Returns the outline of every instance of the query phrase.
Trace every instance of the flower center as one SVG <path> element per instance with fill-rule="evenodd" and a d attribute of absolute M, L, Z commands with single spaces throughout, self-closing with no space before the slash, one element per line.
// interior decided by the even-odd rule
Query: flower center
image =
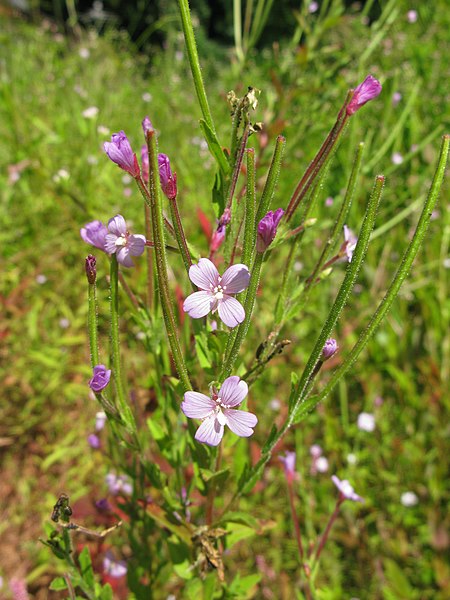
<path fill-rule="evenodd" d="M 127 236 L 126 234 L 122 234 L 119 238 L 118 236 L 115 242 L 115 246 L 119 247 L 124 246 L 126 246 L 127 242 Z"/>
<path fill-rule="evenodd" d="M 213 288 L 213 292 L 215 299 L 220 300 L 222 300 L 224 296 L 224 294 L 226 287 L 224 286 L 223 288 L 221 285 L 217 285 L 217 286 Z"/>

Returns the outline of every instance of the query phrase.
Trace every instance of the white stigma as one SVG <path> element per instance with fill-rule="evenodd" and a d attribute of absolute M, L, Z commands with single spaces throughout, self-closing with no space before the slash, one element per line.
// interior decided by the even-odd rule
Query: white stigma
<path fill-rule="evenodd" d="M 123 233 L 121 236 L 116 239 L 115 244 L 117 246 L 125 246 L 127 243 L 127 239 L 125 235 Z"/>

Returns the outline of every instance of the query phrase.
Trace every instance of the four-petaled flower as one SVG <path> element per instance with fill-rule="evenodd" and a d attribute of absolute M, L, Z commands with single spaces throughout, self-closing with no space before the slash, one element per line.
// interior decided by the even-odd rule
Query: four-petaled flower
<path fill-rule="evenodd" d="M 105 250 L 110 254 L 116 253 L 118 262 L 127 267 L 133 267 L 134 265 L 131 256 L 139 256 L 144 252 L 146 241 L 145 236 L 138 234 L 130 234 L 127 230 L 126 220 L 119 214 L 108 221 L 108 233 L 105 239 Z"/>
<path fill-rule="evenodd" d="M 186 298 L 183 305 L 183 310 L 193 318 L 200 318 L 205 316 L 210 312 L 217 311 L 222 321 L 228 326 L 232 328 L 240 324 L 245 319 L 245 312 L 242 306 L 232 295 L 239 293 L 248 287 L 250 279 L 250 274 L 247 266 L 242 264 L 236 264 L 229 267 L 221 278 L 215 266 L 209 259 L 201 258 L 197 265 L 192 265 L 189 270 L 189 277 L 194 284 L 199 287 L 201 291 L 195 292 Z"/>
<path fill-rule="evenodd" d="M 219 391 L 212 389 L 210 397 L 198 392 L 190 391 L 185 393 L 181 408 L 185 415 L 190 418 L 197 418 L 203 420 L 195 435 L 196 440 L 212 446 L 218 446 L 223 436 L 225 424 L 235 433 L 241 437 L 249 437 L 254 433 L 253 428 L 258 422 L 257 417 L 248 411 L 235 410 L 248 394 L 248 385 L 237 376 L 231 376 L 224 381 Z"/>
<path fill-rule="evenodd" d="M 114 133 L 111 138 L 111 142 L 105 142 L 103 145 L 104 150 L 110 159 L 121 168 L 135 178 L 140 177 L 140 170 L 137 158 L 131 147 L 130 143 L 124 131 L 123 130 L 118 133 Z"/>
<path fill-rule="evenodd" d="M 381 93 L 382 87 L 379 81 L 371 75 L 370 75 L 365 78 L 365 80 L 355 88 L 352 98 L 346 108 L 347 115 L 352 115 L 360 109 L 365 104 L 376 97 Z"/>
<path fill-rule="evenodd" d="M 98 393 L 104 389 L 109 383 L 111 375 L 111 369 L 106 369 L 106 365 L 100 364 L 93 367 L 93 377 L 90 379 L 89 384 L 90 388 L 95 392 Z"/>
<path fill-rule="evenodd" d="M 256 250 L 260 253 L 264 253 L 273 241 L 276 235 L 278 225 L 284 213 L 283 208 L 278 208 L 275 212 L 269 211 L 260 221 L 257 228 Z"/>
<path fill-rule="evenodd" d="M 352 486 L 348 480 L 340 480 L 335 474 L 331 478 L 333 482 L 339 491 L 339 496 L 341 501 L 348 499 L 357 502 L 364 502 L 363 498 L 357 494 L 355 492 Z"/>
<path fill-rule="evenodd" d="M 94 220 L 94 221 L 87 223 L 84 227 L 80 229 L 80 234 L 83 240 L 87 243 L 105 252 L 105 239 L 108 232 L 107 228 L 102 222 L 98 220 Z"/>

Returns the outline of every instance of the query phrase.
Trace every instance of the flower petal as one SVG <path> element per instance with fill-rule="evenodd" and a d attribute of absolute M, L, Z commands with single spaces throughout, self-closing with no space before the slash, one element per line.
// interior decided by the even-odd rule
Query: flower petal
<path fill-rule="evenodd" d="M 108 233 L 105 237 L 105 241 L 104 245 L 105 251 L 109 254 L 113 254 L 116 252 L 117 248 L 116 243 L 115 243 L 118 238 L 119 237 L 112 233 Z"/>
<path fill-rule="evenodd" d="M 217 446 L 220 442 L 223 436 L 224 426 L 220 424 L 215 415 L 205 419 L 198 429 L 196 433 L 195 438 L 197 441 L 205 443 L 211 446 Z"/>
<path fill-rule="evenodd" d="M 206 291 L 201 291 L 193 293 L 186 298 L 183 305 L 183 310 L 189 314 L 193 318 L 200 318 L 206 316 L 210 312 L 211 308 L 211 303 L 213 299 L 210 293 Z"/>
<path fill-rule="evenodd" d="M 208 258 L 201 258 L 197 265 L 192 265 L 189 270 L 189 277 L 193 283 L 203 290 L 209 290 L 217 286 L 219 281 L 219 274 L 214 264 Z"/>
<path fill-rule="evenodd" d="M 209 397 L 201 393 L 192 391 L 189 391 L 184 394 L 184 400 L 181 404 L 181 409 L 186 416 L 190 418 L 198 418 L 203 419 L 207 417 L 216 406 L 216 402 Z"/>
<path fill-rule="evenodd" d="M 119 263 L 126 267 L 134 267 L 134 264 L 131 258 L 129 248 L 125 246 L 123 246 L 116 252 L 117 260 Z"/>
<path fill-rule="evenodd" d="M 245 312 L 242 306 L 239 301 L 232 297 L 224 294 L 223 300 L 219 301 L 218 310 L 219 315 L 223 322 L 228 326 L 232 328 L 240 324 L 245 318 Z"/>
<path fill-rule="evenodd" d="M 248 386 L 246 382 L 242 380 L 237 376 L 231 376 L 224 381 L 220 389 L 219 394 L 222 404 L 228 407 L 234 407 L 240 404 L 244 400 L 248 393 Z"/>
<path fill-rule="evenodd" d="M 241 437 L 250 437 L 254 432 L 252 428 L 257 424 L 258 420 L 256 416 L 250 412 L 232 409 L 223 409 L 226 418 L 228 427 L 236 434 Z"/>
<path fill-rule="evenodd" d="M 241 292 L 248 287 L 250 279 L 250 275 L 248 267 L 243 264 L 236 264 L 229 267 L 225 272 L 221 280 L 220 284 L 227 294 L 235 294 Z"/>
<path fill-rule="evenodd" d="M 114 234 L 118 237 L 126 234 L 127 230 L 126 222 L 122 215 L 119 214 L 109 220 L 108 225 L 108 231 Z"/>
<path fill-rule="evenodd" d="M 135 256 L 139 256 L 143 253 L 145 249 L 146 239 L 144 235 L 138 234 L 134 234 L 129 236 L 127 242 L 127 246 L 131 255 Z"/>

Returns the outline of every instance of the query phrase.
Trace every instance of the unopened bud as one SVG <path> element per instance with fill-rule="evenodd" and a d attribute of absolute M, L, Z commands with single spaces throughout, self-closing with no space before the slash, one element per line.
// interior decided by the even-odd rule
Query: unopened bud
<path fill-rule="evenodd" d="M 92 285 L 95 283 L 96 279 L 96 260 L 95 256 L 91 255 L 86 256 L 85 265 L 87 279 L 89 284 Z"/>
<path fill-rule="evenodd" d="M 333 356 L 337 351 L 338 349 L 337 341 L 333 338 L 329 338 L 325 343 L 322 352 L 322 359 L 323 361 L 327 360 Z"/>

